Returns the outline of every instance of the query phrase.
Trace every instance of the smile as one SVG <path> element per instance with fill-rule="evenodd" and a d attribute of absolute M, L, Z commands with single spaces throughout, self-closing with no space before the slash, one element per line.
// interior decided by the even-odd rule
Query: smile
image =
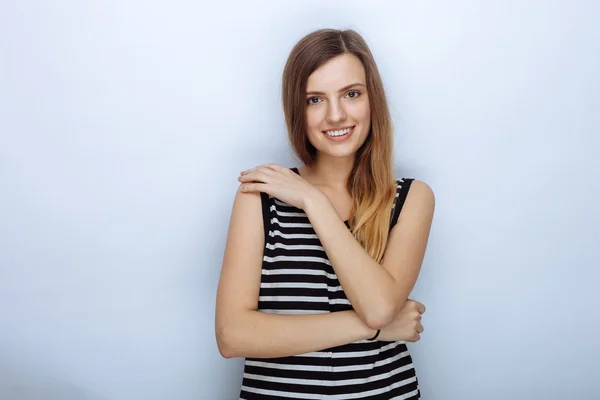
<path fill-rule="evenodd" d="M 328 137 L 333 138 L 338 138 L 342 137 L 347 136 L 353 131 L 354 127 L 355 126 L 350 126 L 352 127 L 347 127 L 339 129 L 333 130 L 323 131 Z"/>

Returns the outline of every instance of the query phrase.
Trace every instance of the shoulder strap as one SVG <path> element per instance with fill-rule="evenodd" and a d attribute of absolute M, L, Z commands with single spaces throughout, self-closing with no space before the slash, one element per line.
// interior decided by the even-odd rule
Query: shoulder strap
<path fill-rule="evenodd" d="M 270 196 L 266 193 L 260 191 L 261 202 L 262 214 L 264 233 L 265 244 L 269 243 L 270 220 L 271 220 L 270 210 L 271 200 Z"/>
<path fill-rule="evenodd" d="M 406 178 L 402 179 L 397 179 L 397 194 L 393 209 L 390 225 L 390 231 L 396 224 L 399 218 L 400 213 L 405 201 L 411 185 L 414 179 L 410 178 Z"/>

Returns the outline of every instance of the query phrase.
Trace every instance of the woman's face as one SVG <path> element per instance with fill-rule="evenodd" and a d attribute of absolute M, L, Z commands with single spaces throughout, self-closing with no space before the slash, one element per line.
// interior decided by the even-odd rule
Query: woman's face
<path fill-rule="evenodd" d="M 362 145 L 368 136 L 371 121 L 369 100 L 366 85 L 365 70 L 359 59 L 352 54 L 344 54 L 328 61 L 313 72 L 308 78 L 306 96 L 306 112 L 307 132 L 309 141 L 319 152 L 335 157 L 344 157 L 353 156 Z"/>

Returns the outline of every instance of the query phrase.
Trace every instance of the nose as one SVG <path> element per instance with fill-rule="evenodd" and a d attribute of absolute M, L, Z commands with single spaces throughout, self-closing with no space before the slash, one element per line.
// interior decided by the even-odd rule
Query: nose
<path fill-rule="evenodd" d="M 342 121 L 346 120 L 346 113 L 343 106 L 340 101 L 330 101 L 328 109 L 326 118 L 328 123 L 333 124 L 337 124 Z"/>

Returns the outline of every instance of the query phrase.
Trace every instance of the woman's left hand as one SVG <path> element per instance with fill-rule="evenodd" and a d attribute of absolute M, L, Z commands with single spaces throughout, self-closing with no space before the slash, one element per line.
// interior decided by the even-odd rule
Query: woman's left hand
<path fill-rule="evenodd" d="M 241 172 L 238 181 L 242 182 L 241 189 L 242 192 L 264 192 L 288 204 L 301 209 L 305 208 L 307 199 L 317 193 L 319 189 L 309 183 L 298 174 L 288 168 L 275 164 L 272 163 L 263 165 Z"/>

